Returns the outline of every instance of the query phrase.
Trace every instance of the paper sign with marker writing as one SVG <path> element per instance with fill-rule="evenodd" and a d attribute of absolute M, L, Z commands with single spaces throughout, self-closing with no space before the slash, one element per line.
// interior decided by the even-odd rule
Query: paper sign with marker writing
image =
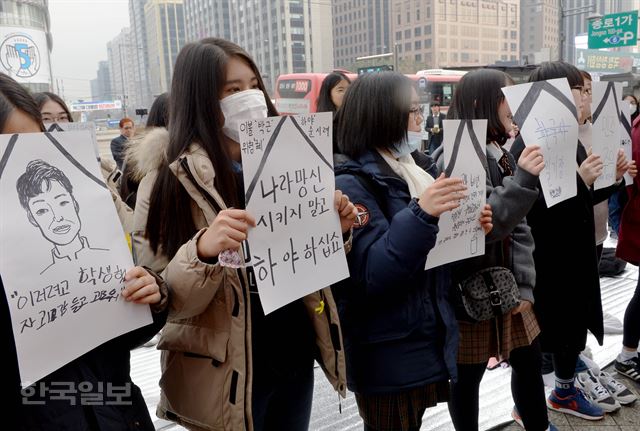
<path fill-rule="evenodd" d="M 621 146 L 628 161 L 632 161 L 632 152 L 631 129 L 631 106 L 629 101 L 620 101 L 620 128 Z M 625 184 L 629 185 L 633 183 L 633 178 L 626 171 L 624 175 Z"/>
<path fill-rule="evenodd" d="M 592 150 L 593 154 L 599 155 L 603 163 L 603 169 L 602 173 L 596 180 L 594 184 L 595 189 L 601 189 L 613 185 L 616 180 L 616 169 L 617 155 L 621 145 L 621 134 L 620 113 L 618 97 L 621 93 L 622 89 L 621 83 L 607 82 L 601 81 L 592 83 L 592 104 L 591 108 L 592 116 Z"/>
<path fill-rule="evenodd" d="M 152 322 L 149 307 L 126 302 L 121 295 L 125 272 L 134 265 L 110 193 L 101 176 L 89 131 L 58 133 L 35 133 L 0 136 L 0 194 L 3 203 L 0 207 L 0 271 L 9 307 L 18 357 L 21 381 L 24 388 L 110 339 Z"/>
<path fill-rule="evenodd" d="M 505 95 L 513 115 L 513 120 L 519 127 L 525 146 L 539 145 L 543 154 L 545 165 L 539 177 L 547 207 L 549 207 L 577 195 L 576 170 L 576 159 L 578 140 L 578 117 L 572 93 L 566 78 L 549 80 L 504 87 L 502 90 Z"/>
<path fill-rule="evenodd" d="M 485 236 L 479 221 L 482 210 L 486 202 L 486 159 L 485 148 L 487 120 L 444 120 L 443 153 L 445 164 L 445 173 L 447 177 L 462 178 L 467 188 L 468 196 L 461 200 L 459 207 L 451 211 L 447 211 L 441 215 L 438 224 L 439 229 L 435 247 L 428 253 L 425 270 L 448 263 L 484 254 L 485 248 Z"/>
<path fill-rule="evenodd" d="M 246 121 L 240 124 L 240 137 L 247 211 L 255 217 L 257 224 L 248 234 L 249 260 L 247 264 L 252 266 L 264 312 L 269 313 L 295 300 L 328 286 L 349 276 L 338 213 L 334 205 L 335 182 L 332 159 L 332 113 L 323 113 Z"/>
<path fill-rule="evenodd" d="M 96 129 L 94 122 L 62 122 L 60 123 L 45 123 L 45 129 L 50 132 L 77 131 L 86 130 L 91 134 L 91 138 L 95 153 L 97 159 L 100 159 L 99 148 L 97 140 Z"/>

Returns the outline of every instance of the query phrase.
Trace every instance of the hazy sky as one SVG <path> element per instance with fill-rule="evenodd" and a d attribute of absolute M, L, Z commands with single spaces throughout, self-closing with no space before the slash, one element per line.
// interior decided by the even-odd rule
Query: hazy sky
<path fill-rule="evenodd" d="M 96 77 L 98 62 L 102 60 L 107 60 L 107 51 L 106 44 L 118 34 L 122 28 L 129 26 L 128 0 L 49 0 L 49 8 L 51 19 L 51 29 L 53 40 L 53 49 L 51 53 L 53 80 L 53 90 L 57 92 L 56 79 L 61 80 L 64 90 L 64 96 L 66 100 L 91 99 L 90 81 Z"/>

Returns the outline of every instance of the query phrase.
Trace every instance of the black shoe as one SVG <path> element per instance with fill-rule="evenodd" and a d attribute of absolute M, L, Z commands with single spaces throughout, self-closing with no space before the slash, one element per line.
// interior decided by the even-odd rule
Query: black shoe
<path fill-rule="evenodd" d="M 640 360 L 637 356 L 629 360 L 622 362 L 616 360 L 614 367 L 618 373 L 622 374 L 635 381 L 640 383 Z"/>

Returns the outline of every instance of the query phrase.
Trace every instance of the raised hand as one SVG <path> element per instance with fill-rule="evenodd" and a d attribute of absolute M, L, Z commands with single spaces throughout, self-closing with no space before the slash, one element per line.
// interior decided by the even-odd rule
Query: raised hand
<path fill-rule="evenodd" d="M 600 156 L 594 154 L 590 154 L 583 162 L 578 169 L 578 173 L 586 185 L 589 186 L 593 185 L 597 178 L 602 174 L 604 165 Z"/>
<path fill-rule="evenodd" d="M 538 176 L 544 167 L 545 166 L 542 152 L 539 145 L 532 145 L 525 147 L 518 161 L 518 166 L 533 175 Z"/>
<path fill-rule="evenodd" d="M 240 248 L 241 244 L 247 237 L 248 229 L 256 226 L 256 221 L 247 211 L 236 209 L 228 209 L 220 212 L 198 241 L 197 246 L 198 255 L 202 258 L 207 259 L 215 258 L 224 250 L 236 250 Z"/>
<path fill-rule="evenodd" d="M 460 200 L 466 197 L 467 188 L 463 183 L 462 179 L 458 178 L 445 178 L 444 174 L 441 174 L 422 194 L 419 199 L 419 205 L 425 212 L 435 217 L 439 217 L 443 213 L 457 208 L 460 204 Z"/>
<path fill-rule="evenodd" d="M 335 207 L 339 214 L 340 218 L 341 230 L 343 234 L 344 234 L 350 230 L 353 224 L 356 219 L 358 212 L 354 204 L 349 200 L 348 196 L 343 194 L 340 190 L 336 190 L 334 197 L 334 203 Z"/>

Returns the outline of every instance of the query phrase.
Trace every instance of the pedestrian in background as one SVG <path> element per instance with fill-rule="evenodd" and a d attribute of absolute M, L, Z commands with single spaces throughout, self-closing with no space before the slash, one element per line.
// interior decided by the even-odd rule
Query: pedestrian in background
<path fill-rule="evenodd" d="M 118 168 L 121 172 L 124 159 L 127 141 L 133 137 L 135 133 L 135 126 L 133 120 L 127 117 L 124 118 L 119 121 L 120 135 L 112 140 L 110 146 L 112 155 Z"/>
<path fill-rule="evenodd" d="M 343 73 L 338 71 L 334 71 L 325 77 L 321 86 L 317 102 L 317 112 L 336 112 L 342 104 L 344 95 L 351 82 L 349 78 Z"/>
<path fill-rule="evenodd" d="M 429 133 L 428 155 L 433 155 L 436 149 L 440 147 L 443 139 L 443 121 L 447 117 L 442 113 L 440 111 L 440 102 L 433 100 L 430 106 L 431 113 L 426 118 L 425 130 Z"/>

